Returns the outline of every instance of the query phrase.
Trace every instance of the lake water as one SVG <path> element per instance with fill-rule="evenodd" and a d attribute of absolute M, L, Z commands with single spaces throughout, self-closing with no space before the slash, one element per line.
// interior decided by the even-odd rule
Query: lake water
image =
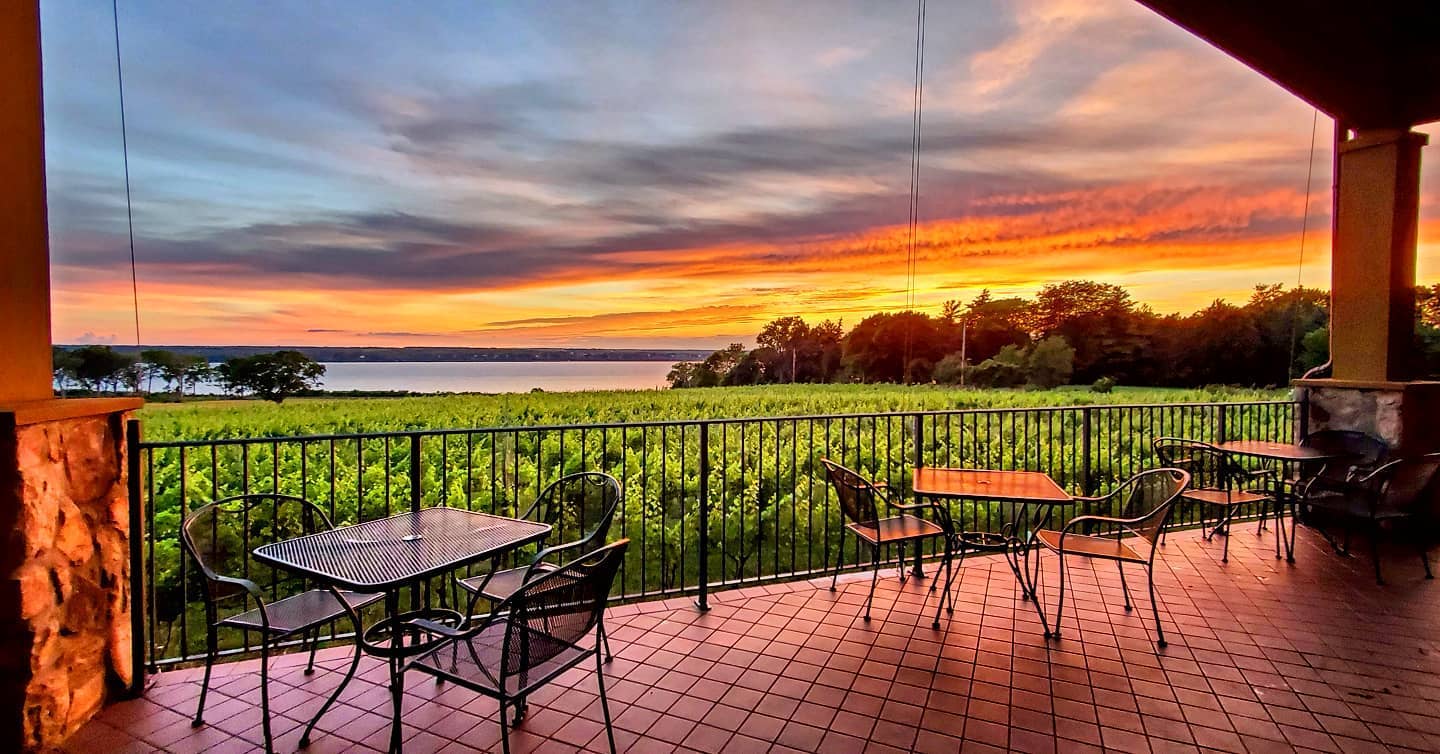
<path fill-rule="evenodd" d="M 575 361 L 571 362 L 371 362 L 327 363 L 322 388 L 331 391 L 369 391 L 402 390 L 425 393 L 452 392 L 517 393 L 539 388 L 549 392 L 593 390 L 648 389 L 665 387 L 667 374 L 672 366 L 669 362 L 646 361 L 640 362 Z"/>

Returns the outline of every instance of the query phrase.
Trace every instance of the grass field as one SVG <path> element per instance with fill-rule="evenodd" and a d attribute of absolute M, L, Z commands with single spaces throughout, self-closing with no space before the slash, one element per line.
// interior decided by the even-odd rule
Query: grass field
<path fill-rule="evenodd" d="M 1047 390 L 966 390 L 938 386 L 848 385 L 823 384 L 638 391 L 609 391 L 488 395 L 469 394 L 398 398 L 292 398 L 279 405 L 257 400 L 199 401 L 180 403 L 152 403 L 140 412 L 146 440 L 156 441 L 465 428 L 860 413 L 977 408 L 1041 407 L 1098 404 L 1138 404 L 1285 399 L 1289 392 L 1216 387 L 1203 389 L 1117 388 L 1111 393 L 1095 393 L 1081 386 Z"/>

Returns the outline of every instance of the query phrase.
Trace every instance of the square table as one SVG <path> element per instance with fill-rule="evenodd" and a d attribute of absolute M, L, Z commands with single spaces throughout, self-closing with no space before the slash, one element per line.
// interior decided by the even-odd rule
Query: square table
<path fill-rule="evenodd" d="M 1003 551 L 1022 589 L 1022 597 L 1033 600 L 1038 611 L 1041 607 L 1036 597 L 1034 580 L 1029 573 L 1029 553 L 1034 543 L 1035 534 L 1048 520 L 1055 506 L 1073 504 L 1074 497 L 1043 472 L 920 467 L 913 470 L 912 488 L 916 497 L 962 500 L 986 500 L 1019 504 L 1014 509 L 1014 519 L 1006 523 L 998 535 L 987 532 L 957 532 L 961 542 L 977 548 Z M 1035 505 L 1040 514 L 1032 521 L 1029 511 L 1030 505 Z M 1019 560 L 1023 550 L 1024 564 Z"/>
<path fill-rule="evenodd" d="M 399 589 L 483 560 L 497 558 L 517 548 L 542 540 L 551 533 L 551 525 L 440 506 L 263 545 L 253 551 L 258 561 L 302 575 L 317 582 L 358 592 L 385 592 L 386 618 L 365 630 L 365 634 L 386 626 L 391 644 L 384 648 L 356 637 L 367 653 L 386 657 L 390 665 L 393 714 L 390 751 L 400 752 L 404 662 L 408 655 L 399 604 Z"/>
<path fill-rule="evenodd" d="M 1329 461 L 1349 457 L 1347 453 L 1328 451 L 1302 444 L 1252 440 L 1235 440 L 1215 445 L 1221 451 L 1238 456 L 1257 458 L 1267 465 L 1274 463 L 1284 464 L 1288 463 L 1299 464 Z M 1280 558 L 1280 542 L 1284 541 L 1287 562 L 1294 563 L 1295 525 L 1298 517 L 1294 497 L 1282 492 L 1283 486 L 1277 483 L 1274 499 L 1274 511 L 1276 522 L 1276 558 Z M 1285 535 L 1282 509 L 1287 497 L 1292 509 L 1289 535 Z M 1279 481 L 1283 481 L 1283 470 Z"/>

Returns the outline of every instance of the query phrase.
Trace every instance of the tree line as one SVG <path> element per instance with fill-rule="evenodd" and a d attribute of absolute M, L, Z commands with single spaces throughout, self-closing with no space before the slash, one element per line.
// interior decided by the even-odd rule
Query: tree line
<path fill-rule="evenodd" d="M 700 361 L 675 363 L 667 379 L 676 388 L 799 382 L 872 382 L 965 384 L 980 387 L 1053 386 L 1084 383 L 1104 391 L 1117 384 L 1176 387 L 1213 385 L 1280 386 L 1329 360 L 1328 295 L 1317 288 L 1258 285 L 1242 306 L 1219 300 L 1191 314 L 1161 314 L 1136 301 L 1119 285 L 1077 280 L 1047 284 L 1033 297 L 995 297 L 987 289 L 969 301 L 949 300 L 935 314 L 911 310 L 870 314 L 847 332 L 840 321 L 828 320 L 812 326 L 797 316 L 783 316 L 765 325 L 751 350 L 735 342 Z M 1424 374 L 1440 374 L 1440 286 L 1417 288 L 1417 359 Z"/>
<path fill-rule="evenodd" d="M 233 357 L 213 366 L 201 355 L 178 353 L 164 349 L 144 349 L 137 353 L 121 351 L 105 345 L 88 345 L 75 348 L 53 347 L 52 352 L 53 379 L 57 390 L 63 394 L 74 392 L 103 393 L 168 394 L 176 398 L 194 394 L 200 385 L 219 385 L 228 395 L 253 396 L 278 403 L 290 396 L 318 388 L 326 367 L 298 351 L 288 350 Z M 161 389 L 155 390 L 157 381 Z"/>

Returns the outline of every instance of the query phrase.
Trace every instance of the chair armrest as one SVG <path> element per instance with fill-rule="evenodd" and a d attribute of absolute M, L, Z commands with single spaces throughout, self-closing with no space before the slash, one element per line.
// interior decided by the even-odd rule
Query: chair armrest
<path fill-rule="evenodd" d="M 426 619 L 415 619 L 407 622 L 409 625 L 431 634 L 443 636 L 450 638 L 462 638 L 471 633 L 471 629 L 464 629 L 456 627 L 452 627 L 433 621 Z"/>

